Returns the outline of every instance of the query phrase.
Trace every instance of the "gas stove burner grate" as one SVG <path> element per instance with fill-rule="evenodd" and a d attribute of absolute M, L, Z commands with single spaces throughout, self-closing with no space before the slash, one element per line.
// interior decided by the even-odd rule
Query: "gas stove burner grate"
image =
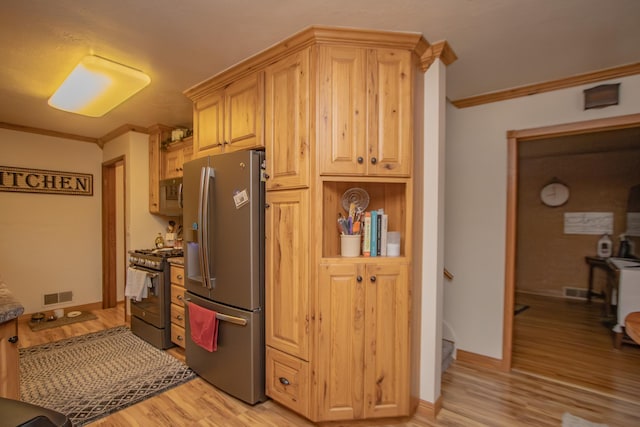
<path fill-rule="evenodd" d="M 164 258 L 173 257 L 178 257 L 183 256 L 183 250 L 174 248 L 162 248 L 158 249 L 146 249 L 136 250 L 132 252 L 138 254 L 156 256 Z"/>

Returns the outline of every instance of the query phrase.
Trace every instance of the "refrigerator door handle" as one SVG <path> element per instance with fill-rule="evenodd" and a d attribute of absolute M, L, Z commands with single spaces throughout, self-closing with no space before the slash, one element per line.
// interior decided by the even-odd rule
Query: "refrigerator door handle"
<path fill-rule="evenodd" d="M 224 314 L 217 312 L 216 313 L 216 319 L 238 325 L 242 326 L 246 326 L 248 322 L 247 321 L 246 319 L 234 316 Z M 185 298 L 184 301 L 187 306 L 191 303 L 191 299 L 189 298 Z"/>
<path fill-rule="evenodd" d="M 246 326 L 247 325 L 247 321 L 246 319 L 228 315 L 223 314 L 219 313 L 216 313 L 216 318 L 221 321 L 225 321 L 234 324 L 242 326 Z"/>
<path fill-rule="evenodd" d="M 210 256 L 209 251 L 210 246 L 209 237 L 209 198 L 211 181 L 215 176 L 214 169 L 210 167 L 203 167 L 201 171 L 199 204 L 198 209 L 198 222 L 200 225 L 198 228 L 199 254 L 200 265 L 203 282 L 203 286 L 211 290 L 212 288 L 209 265 Z"/>

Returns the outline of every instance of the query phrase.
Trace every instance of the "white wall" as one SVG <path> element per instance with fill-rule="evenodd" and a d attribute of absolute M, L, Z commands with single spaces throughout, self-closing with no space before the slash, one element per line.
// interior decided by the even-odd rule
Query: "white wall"
<path fill-rule="evenodd" d="M 446 134 L 445 267 L 456 277 L 444 286 L 444 319 L 455 336 L 457 348 L 498 359 L 502 359 L 502 347 L 504 290 L 507 164 L 506 131 L 518 130 L 640 113 L 640 75 L 628 77 L 495 103 L 460 109 L 448 104 Z M 620 104 L 602 109 L 583 110 L 583 90 L 600 84 L 620 82 Z"/>
<path fill-rule="evenodd" d="M 44 310 L 43 295 L 65 291 L 73 291 L 73 302 L 47 307 L 54 308 L 91 303 L 102 300 L 101 285 L 102 278 L 101 261 L 101 171 L 102 151 L 96 144 L 69 140 L 53 137 L 0 129 L 0 165 L 7 166 L 93 174 L 93 196 L 83 196 L 0 192 L 0 274 L 13 294 L 25 307 L 25 314 Z"/>
<path fill-rule="evenodd" d="M 158 233 L 165 233 L 168 223 L 168 219 L 158 216 L 149 213 L 149 167 L 148 135 L 135 132 L 129 132 L 105 144 L 103 151 L 103 161 L 107 162 L 124 155 L 125 167 L 125 232 L 126 238 L 125 247 L 127 251 L 133 249 L 149 249 L 154 247 L 154 240 Z"/>

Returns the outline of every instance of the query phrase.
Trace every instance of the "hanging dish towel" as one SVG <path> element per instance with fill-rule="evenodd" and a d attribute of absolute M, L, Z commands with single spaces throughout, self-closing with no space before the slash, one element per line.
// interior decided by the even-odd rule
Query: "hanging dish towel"
<path fill-rule="evenodd" d="M 152 286 L 151 281 L 147 273 L 141 270 L 129 267 L 127 270 L 127 276 L 125 288 L 125 297 L 130 297 L 136 301 L 140 301 L 148 296 L 148 292 L 147 289 Z"/>
<path fill-rule="evenodd" d="M 218 321 L 216 317 L 216 312 L 211 310 L 206 309 L 193 303 L 188 304 L 189 315 L 190 335 L 193 342 L 203 348 L 210 352 L 215 352 L 217 349 Z"/>

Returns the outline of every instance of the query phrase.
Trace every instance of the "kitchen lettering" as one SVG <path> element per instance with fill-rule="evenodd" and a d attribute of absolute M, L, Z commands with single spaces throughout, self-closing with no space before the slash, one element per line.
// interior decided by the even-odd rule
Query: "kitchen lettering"
<path fill-rule="evenodd" d="M 89 174 L 82 174 L 41 170 L 3 167 L 0 167 L 0 191 L 50 193 L 84 195 L 93 195 L 93 177 Z"/>

